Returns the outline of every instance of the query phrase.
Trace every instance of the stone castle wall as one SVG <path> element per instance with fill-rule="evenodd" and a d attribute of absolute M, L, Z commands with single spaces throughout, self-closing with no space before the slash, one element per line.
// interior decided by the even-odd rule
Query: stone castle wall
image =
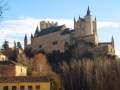
<path fill-rule="evenodd" d="M 34 50 L 39 48 L 43 48 L 45 51 L 45 52 L 49 53 L 55 50 L 56 51 L 60 50 L 58 51 L 63 52 L 64 52 L 64 49 L 65 43 L 71 41 L 68 39 L 70 39 L 69 35 L 64 36 L 64 34 L 62 37 L 60 33 L 62 32 L 53 32 L 55 33 L 51 33 L 43 36 L 33 38 L 32 43 L 31 43 Z"/>
<path fill-rule="evenodd" d="M 48 28 L 52 26 L 57 26 L 57 22 L 53 23 L 55 22 L 51 22 L 47 21 L 49 22 L 43 21 L 41 21 L 40 24 L 40 29 L 42 30 Z"/>

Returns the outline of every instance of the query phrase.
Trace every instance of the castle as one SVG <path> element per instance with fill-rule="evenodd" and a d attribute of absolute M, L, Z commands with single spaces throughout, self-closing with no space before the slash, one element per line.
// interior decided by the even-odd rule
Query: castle
<path fill-rule="evenodd" d="M 54 51 L 58 51 L 63 52 L 67 49 L 67 46 L 73 46 L 73 45 L 77 47 L 77 49 L 73 51 L 77 54 L 77 53 L 82 54 L 82 53 L 87 51 L 91 52 L 96 55 L 107 55 L 114 56 L 115 54 L 114 39 L 112 36 L 111 42 L 99 42 L 97 32 L 97 22 L 96 17 L 94 20 L 92 17 L 89 7 L 88 7 L 86 15 L 82 18 L 80 16 L 78 20 L 77 21 L 74 17 L 74 29 L 72 29 L 72 30 L 68 28 L 64 25 L 59 26 L 57 23 L 51 22 L 42 21 L 40 22 L 40 26 L 37 26 L 36 30 L 34 34 L 35 35 L 31 35 L 31 45 L 29 45 L 32 49 L 33 51 L 38 50 L 44 50 L 45 53 L 50 53 Z M 24 47 L 27 47 L 27 36 L 25 36 L 24 43 Z"/>

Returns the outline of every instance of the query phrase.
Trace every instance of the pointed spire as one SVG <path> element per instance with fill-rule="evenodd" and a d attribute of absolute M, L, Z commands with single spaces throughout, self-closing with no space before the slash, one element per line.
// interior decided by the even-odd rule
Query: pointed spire
<path fill-rule="evenodd" d="M 91 15 L 90 12 L 89 6 L 88 5 L 87 14 L 85 15 L 90 16 Z"/>
<path fill-rule="evenodd" d="M 39 34 L 39 30 L 38 25 L 36 29 L 34 36 L 35 34 L 35 36 Z"/>
<path fill-rule="evenodd" d="M 28 43 L 27 36 L 25 33 L 24 42 L 24 48 L 28 47 L 27 46 L 27 41 Z"/>
<path fill-rule="evenodd" d="M 16 42 L 14 40 L 14 49 L 16 49 Z"/>
<path fill-rule="evenodd" d="M 76 22 L 75 16 L 74 18 L 74 22 Z"/>
<path fill-rule="evenodd" d="M 27 35 L 25 34 L 24 40 L 27 40 Z"/>
<path fill-rule="evenodd" d="M 112 35 L 112 41 L 114 41 L 114 37 Z"/>
<path fill-rule="evenodd" d="M 111 43 L 114 48 L 114 37 L 112 35 L 111 42 Z"/>
<path fill-rule="evenodd" d="M 79 14 L 79 21 L 81 21 L 81 18 Z"/>
<path fill-rule="evenodd" d="M 81 19 L 80 15 L 79 17 L 79 21 Z"/>
<path fill-rule="evenodd" d="M 31 40 L 33 38 L 33 34 L 31 34 Z"/>
<path fill-rule="evenodd" d="M 95 22 L 97 20 L 95 16 Z"/>

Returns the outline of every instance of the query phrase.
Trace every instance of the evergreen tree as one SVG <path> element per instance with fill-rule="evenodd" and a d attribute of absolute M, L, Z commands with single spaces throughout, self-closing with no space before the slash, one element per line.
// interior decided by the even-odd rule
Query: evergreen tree
<path fill-rule="evenodd" d="M 17 61 L 17 54 L 18 56 L 17 50 L 13 50 L 8 58 L 9 58 L 9 60 Z"/>
<path fill-rule="evenodd" d="M 2 46 L 2 47 L 4 50 L 9 48 L 9 42 L 5 40 L 5 41 Z"/>
<path fill-rule="evenodd" d="M 22 46 L 20 42 L 17 42 L 17 48 L 22 49 Z"/>
<path fill-rule="evenodd" d="M 34 36 L 37 36 L 39 34 L 39 30 L 38 26 L 37 26 Z"/>
<path fill-rule="evenodd" d="M 28 43 L 27 39 L 27 35 L 25 33 L 24 42 L 24 48 L 28 47 L 27 46 L 27 41 Z"/>

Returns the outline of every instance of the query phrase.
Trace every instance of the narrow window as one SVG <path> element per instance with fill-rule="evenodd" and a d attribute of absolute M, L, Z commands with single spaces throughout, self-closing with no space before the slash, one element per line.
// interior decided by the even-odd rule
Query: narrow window
<path fill-rule="evenodd" d="M 25 90 L 25 87 L 24 86 L 20 86 L 20 90 Z"/>
<path fill-rule="evenodd" d="M 8 86 L 4 86 L 3 89 L 4 90 L 8 90 Z"/>
<path fill-rule="evenodd" d="M 21 71 L 22 73 L 22 69 L 21 67 Z"/>
<path fill-rule="evenodd" d="M 12 90 L 17 90 L 17 87 L 16 86 L 12 86 Z"/>
<path fill-rule="evenodd" d="M 57 45 L 58 42 L 56 41 L 52 43 L 54 44 L 52 45 Z"/>
<path fill-rule="evenodd" d="M 28 86 L 28 90 L 32 90 L 32 86 Z"/>
<path fill-rule="evenodd" d="M 42 45 L 39 45 L 39 48 L 42 48 Z"/>
<path fill-rule="evenodd" d="M 37 85 L 36 88 L 36 90 L 40 90 L 40 85 Z"/>

